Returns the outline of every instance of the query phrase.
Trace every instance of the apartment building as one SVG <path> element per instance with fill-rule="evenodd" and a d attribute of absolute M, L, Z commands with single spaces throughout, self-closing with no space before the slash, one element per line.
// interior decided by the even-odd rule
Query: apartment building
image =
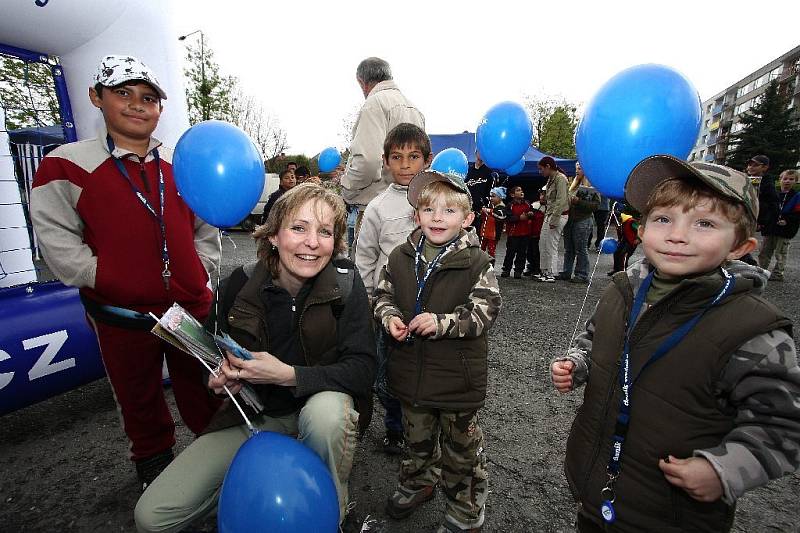
<path fill-rule="evenodd" d="M 739 117 L 756 104 L 770 82 L 777 79 L 780 91 L 791 96 L 789 106 L 800 115 L 800 45 L 790 51 L 761 67 L 732 85 L 702 103 L 703 113 L 701 129 L 695 145 L 688 159 L 690 161 L 698 160 L 719 163 L 724 163 L 727 149 L 727 136 L 741 130 L 743 125 L 739 123 Z"/>

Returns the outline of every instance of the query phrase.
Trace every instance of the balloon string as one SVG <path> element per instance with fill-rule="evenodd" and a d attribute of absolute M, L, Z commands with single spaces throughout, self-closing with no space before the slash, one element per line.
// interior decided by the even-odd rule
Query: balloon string
<path fill-rule="evenodd" d="M 257 433 L 258 431 L 253 425 L 228 387 L 225 384 L 223 387 L 226 392 L 229 396 L 231 400 L 238 410 L 243 418 L 251 434 L 251 435 Z M 216 377 L 220 376 L 219 375 L 219 371 L 212 369 L 201 357 L 196 357 L 201 363 L 210 373 Z"/>
<path fill-rule="evenodd" d="M 221 229 L 218 229 L 219 239 L 218 238 L 219 250 L 219 257 L 216 266 L 216 281 L 214 293 L 214 306 L 215 310 L 214 331 L 214 335 L 218 335 L 219 331 L 219 294 L 223 248 L 222 237 L 224 233 Z"/>
<path fill-rule="evenodd" d="M 597 256 L 594 263 L 583 299 L 570 340 L 565 353 L 568 353 L 577 335 L 578 330 L 589 295 L 592 283 L 595 277 L 596 272 L 602 253 L 602 249 L 597 252 Z M 615 212 L 618 202 L 615 201 L 612 205 L 610 215 L 605 226 L 605 230 L 603 234 L 603 238 L 606 239 L 611 225 L 612 217 L 615 222 L 617 221 L 616 212 Z"/>

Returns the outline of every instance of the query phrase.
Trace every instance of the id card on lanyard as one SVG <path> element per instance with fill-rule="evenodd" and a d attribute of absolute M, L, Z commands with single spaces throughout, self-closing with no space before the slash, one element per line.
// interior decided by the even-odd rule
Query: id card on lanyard
<path fill-rule="evenodd" d="M 166 233 L 166 227 L 164 219 L 165 197 L 165 182 L 162 170 L 160 164 L 160 160 L 157 148 L 152 150 L 158 173 L 159 193 L 159 212 L 154 208 L 140 189 L 132 181 L 122 161 L 113 155 L 115 147 L 114 142 L 109 134 L 107 138 L 108 149 L 115 166 L 128 183 L 136 196 L 146 209 L 157 221 L 160 227 L 162 241 L 161 252 L 163 267 L 161 274 L 166 292 L 170 290 L 170 281 L 171 273 L 169 269 L 169 258 Z"/>
<path fill-rule="evenodd" d="M 696 314 L 670 334 L 656 349 L 635 377 L 631 375 L 630 362 L 630 336 L 639 316 L 655 272 L 649 273 L 637 291 L 626 328 L 623 353 L 620 360 L 619 380 L 622 396 L 612 439 L 611 455 L 607 468 L 608 481 L 601 491 L 601 514 L 604 521 L 610 524 L 616 521 L 616 512 L 614 506 L 616 499 L 615 484 L 620 474 L 623 450 L 629 426 L 632 404 L 631 392 L 634 384 L 646 369 L 680 343 L 705 313 L 729 295 L 735 286 L 735 278 L 723 267 L 722 272 L 725 279 L 724 285 L 717 295 Z"/>

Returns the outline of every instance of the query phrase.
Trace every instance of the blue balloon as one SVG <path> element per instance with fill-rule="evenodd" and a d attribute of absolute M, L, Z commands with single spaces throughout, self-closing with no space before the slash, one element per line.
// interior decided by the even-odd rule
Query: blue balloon
<path fill-rule="evenodd" d="M 264 431 L 250 437 L 238 450 L 226 474 L 221 490 L 218 507 L 218 528 L 221 533 L 233 533 L 261 531 L 303 533 L 332 533 L 338 531 L 339 515 L 338 499 L 334 483 L 327 467 L 315 452 L 295 439 L 284 435 Z"/>
<path fill-rule="evenodd" d="M 604 254 L 612 254 L 616 251 L 618 247 L 618 243 L 617 239 L 608 237 L 601 240 L 600 247 L 600 252 Z"/>
<path fill-rule="evenodd" d="M 326 147 L 319 155 L 318 160 L 319 172 L 326 173 L 333 171 L 341 162 L 341 156 L 337 149 L 333 147 Z"/>
<path fill-rule="evenodd" d="M 490 108 L 484 116 L 476 132 L 476 143 L 482 159 L 489 167 L 500 170 L 508 168 L 517 162 L 526 152 L 530 146 L 533 132 L 531 122 L 524 108 L 518 103 L 508 101 L 499 103 Z"/>
<path fill-rule="evenodd" d="M 576 132 L 576 146 L 579 160 L 591 183 L 603 194 L 614 199 L 623 199 L 625 183 L 632 168 L 643 159 L 654 154 L 670 154 L 680 159 L 685 159 L 693 147 L 700 129 L 702 113 L 699 95 L 690 81 L 676 70 L 662 65 L 646 64 L 632 67 L 620 72 L 604 84 L 590 102 Z"/>
<path fill-rule="evenodd" d="M 227 122 L 211 120 L 194 125 L 182 135 L 175 147 L 173 158 L 173 167 L 176 185 L 182 197 L 196 215 L 210 224 L 219 228 L 233 227 L 249 215 L 261 196 L 265 181 L 264 162 L 254 143 L 241 129 Z"/>
<path fill-rule="evenodd" d="M 460 150 L 456 148 L 448 148 L 438 153 L 434 158 L 431 165 L 431 169 L 444 173 L 454 174 L 465 180 L 468 169 L 468 161 L 466 155 Z"/>
<path fill-rule="evenodd" d="M 505 170 L 505 173 L 509 176 L 513 176 L 519 174 L 523 169 L 525 165 L 525 161 L 524 157 L 517 162 Z"/>

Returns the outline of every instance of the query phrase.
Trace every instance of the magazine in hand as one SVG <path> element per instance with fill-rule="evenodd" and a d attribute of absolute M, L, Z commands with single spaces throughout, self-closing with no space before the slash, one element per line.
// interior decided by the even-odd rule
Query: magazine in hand
<path fill-rule="evenodd" d="M 220 350 L 229 352 L 240 359 L 249 360 L 253 359 L 252 354 L 246 349 L 242 347 L 226 333 L 223 332 L 222 335 L 215 335 L 214 339 Z"/>
<path fill-rule="evenodd" d="M 230 351 L 238 356 L 237 349 L 242 353 L 242 358 L 253 358 L 250 353 L 228 336 L 215 336 L 208 332 L 194 317 L 178 304 L 174 303 L 164 314 L 161 318 L 154 317 L 157 321 L 151 332 L 182 351 L 203 361 L 217 373 L 224 359 L 223 350 L 216 344 L 221 340 L 229 344 L 224 349 Z M 239 396 L 257 413 L 262 411 L 264 407 L 251 385 L 244 382 Z M 245 353 L 250 357 L 243 357 Z"/>

